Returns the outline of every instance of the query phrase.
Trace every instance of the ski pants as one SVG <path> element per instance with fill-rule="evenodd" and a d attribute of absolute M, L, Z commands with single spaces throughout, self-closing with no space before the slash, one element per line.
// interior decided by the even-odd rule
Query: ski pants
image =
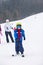
<path fill-rule="evenodd" d="M 21 54 L 23 54 L 24 50 L 22 43 L 22 40 L 16 39 L 15 42 L 15 47 L 16 53 L 19 53 L 20 50 Z"/>
<path fill-rule="evenodd" d="M 11 32 L 9 32 L 5 31 L 6 38 L 7 44 L 9 41 L 8 35 L 9 35 L 12 41 L 13 42 L 14 42 Z"/>

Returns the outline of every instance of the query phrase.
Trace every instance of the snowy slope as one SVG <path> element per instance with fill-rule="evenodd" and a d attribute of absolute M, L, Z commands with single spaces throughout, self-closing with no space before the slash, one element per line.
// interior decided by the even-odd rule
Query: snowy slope
<path fill-rule="evenodd" d="M 22 26 L 25 31 L 26 39 L 25 41 L 23 41 L 23 45 L 25 50 L 26 50 L 24 51 L 25 57 L 23 58 L 21 56 L 15 56 L 15 57 L 10 56 L 13 54 L 15 54 L 15 43 L 12 43 L 11 40 L 10 40 L 10 43 L 8 44 L 6 42 L 5 34 L 4 34 L 4 25 L 6 23 L 2 24 L 2 33 L 3 33 L 3 35 L 1 39 L 2 39 L 2 41 L 0 45 L 0 65 L 43 65 L 43 13 L 39 13 L 39 14 L 34 15 L 21 20 L 15 21 L 10 23 L 14 28 L 17 22 L 21 22 L 22 23 Z M 11 30 L 13 36 L 13 30 Z M 10 38 L 9 39 L 10 39 Z"/>

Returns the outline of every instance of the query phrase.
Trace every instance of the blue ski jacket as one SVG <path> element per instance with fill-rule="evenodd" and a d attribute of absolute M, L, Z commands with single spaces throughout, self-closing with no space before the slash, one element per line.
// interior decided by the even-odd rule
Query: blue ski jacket
<path fill-rule="evenodd" d="M 19 39 L 18 35 L 18 29 L 16 29 L 15 28 L 14 33 L 15 40 L 18 39 L 21 41 L 22 41 L 22 39 L 23 37 L 25 41 L 25 31 L 22 29 L 20 29 L 20 35 L 21 35 Z"/>

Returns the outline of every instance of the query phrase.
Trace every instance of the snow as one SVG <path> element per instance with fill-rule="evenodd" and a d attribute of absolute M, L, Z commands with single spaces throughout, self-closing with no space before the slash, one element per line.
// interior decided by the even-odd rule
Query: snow
<path fill-rule="evenodd" d="M 7 44 L 7 42 L 6 43 L 5 30 L 4 30 L 4 25 L 5 23 L 0 25 L 2 25 L 2 33 L 3 33 L 3 36 L 1 37 L 1 41 L 2 41 L 0 45 L 0 65 L 43 65 L 43 13 L 36 14 L 21 20 L 18 20 L 18 21 L 14 21 L 10 23 L 14 28 L 17 22 L 21 22 L 22 23 L 22 28 L 25 30 L 26 40 L 25 41 L 23 40 L 23 46 L 24 46 L 24 49 L 25 51 L 24 51 L 24 55 L 26 56 L 23 58 L 20 55 L 19 56 L 12 57 L 12 54 L 17 54 L 15 53 L 15 43 L 12 43 L 11 40 L 10 40 L 10 43 Z M 11 30 L 13 36 L 13 30 Z M 14 35 L 13 38 L 14 38 Z M 10 38 L 9 38 L 10 39 Z"/>

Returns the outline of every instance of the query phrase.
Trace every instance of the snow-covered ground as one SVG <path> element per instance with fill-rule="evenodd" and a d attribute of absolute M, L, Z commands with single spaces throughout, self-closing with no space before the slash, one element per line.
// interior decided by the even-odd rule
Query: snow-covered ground
<path fill-rule="evenodd" d="M 2 24 L 2 33 L 3 33 L 3 35 L 1 39 L 2 39 L 2 41 L 0 45 L 0 65 L 43 65 L 43 13 L 39 13 L 40 14 L 32 15 L 32 16 L 26 18 L 21 20 L 15 21 L 10 23 L 14 28 L 17 22 L 21 22 L 22 23 L 22 27 L 25 30 L 26 40 L 25 41 L 23 41 L 23 46 L 24 46 L 24 49 L 25 51 L 24 51 L 24 55 L 26 56 L 23 58 L 21 56 L 15 56 L 15 57 L 12 57 L 12 54 L 15 54 L 15 43 L 12 43 L 11 40 L 10 40 L 10 43 L 8 44 L 6 43 L 5 33 L 4 33 L 4 25 L 6 23 Z M 13 36 L 13 30 L 11 30 Z M 9 39 L 10 39 L 10 38 Z"/>

